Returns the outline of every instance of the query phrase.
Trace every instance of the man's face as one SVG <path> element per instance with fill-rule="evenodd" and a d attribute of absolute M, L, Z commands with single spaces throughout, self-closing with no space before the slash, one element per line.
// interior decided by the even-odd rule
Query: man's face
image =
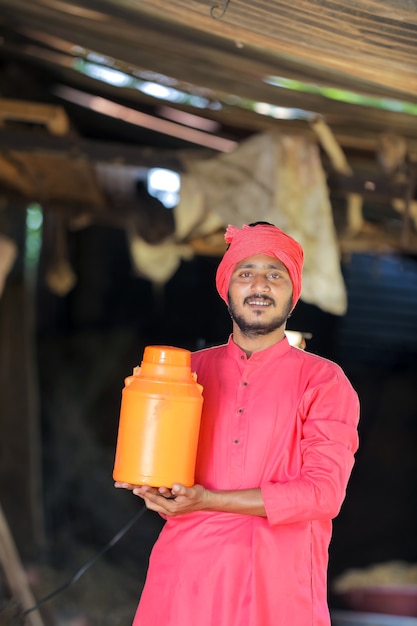
<path fill-rule="evenodd" d="M 292 285 L 289 274 L 286 268 L 278 259 L 262 254 L 258 254 L 244 259 L 236 265 L 231 277 L 229 285 L 229 311 L 232 318 L 244 335 L 251 336 L 266 335 L 285 325 L 287 319 L 292 309 Z"/>

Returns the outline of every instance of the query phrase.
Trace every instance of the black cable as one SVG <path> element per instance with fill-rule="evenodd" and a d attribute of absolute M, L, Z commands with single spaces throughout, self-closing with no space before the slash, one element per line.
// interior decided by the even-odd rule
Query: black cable
<path fill-rule="evenodd" d="M 135 516 L 94 556 L 81 567 L 76 572 L 67 582 L 41 599 L 33 606 L 20 613 L 20 616 L 24 616 L 33 611 L 38 609 L 42 605 L 60 593 L 68 588 L 73 584 L 78 581 L 81 576 L 106 552 L 118 542 L 143 515 L 147 509 L 145 505 L 144 505 Z"/>

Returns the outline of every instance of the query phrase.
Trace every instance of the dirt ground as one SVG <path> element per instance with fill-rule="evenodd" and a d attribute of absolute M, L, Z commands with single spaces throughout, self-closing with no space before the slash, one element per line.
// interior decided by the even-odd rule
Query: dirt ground
<path fill-rule="evenodd" d="M 115 561 L 110 556 L 102 555 L 69 587 L 65 586 L 75 575 L 76 571 L 49 565 L 28 565 L 25 572 L 37 602 L 59 589 L 64 588 L 41 606 L 40 613 L 45 626 L 130 626 L 136 608 L 143 584 L 144 574 L 142 570 L 135 571 L 133 564 L 122 564 Z M 0 626 L 27 626 L 29 621 L 21 616 L 18 603 L 10 595 L 3 573 L 2 573 L 0 593 Z M 80 564 L 79 570 L 97 555 L 92 549 L 79 547 L 76 551 L 76 559 Z"/>

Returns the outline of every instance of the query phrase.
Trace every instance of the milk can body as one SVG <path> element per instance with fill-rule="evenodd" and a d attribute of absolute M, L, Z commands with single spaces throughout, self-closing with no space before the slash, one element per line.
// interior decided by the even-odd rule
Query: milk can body
<path fill-rule="evenodd" d="M 202 390 L 190 368 L 191 355 L 189 351 L 168 346 L 149 346 L 145 348 L 141 368 L 135 368 L 133 376 L 126 378 L 122 396 L 113 477 L 117 481 L 144 485 L 172 487 L 175 482 L 189 486 L 194 483 L 194 475 L 203 400 Z"/>

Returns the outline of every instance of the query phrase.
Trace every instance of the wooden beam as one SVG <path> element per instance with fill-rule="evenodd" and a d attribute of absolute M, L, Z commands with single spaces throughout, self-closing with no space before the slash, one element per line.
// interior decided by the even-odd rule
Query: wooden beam
<path fill-rule="evenodd" d="M 346 195 L 350 193 L 360 194 L 364 199 L 366 199 L 378 202 L 390 201 L 396 198 L 404 199 L 407 192 L 407 182 L 390 182 L 382 174 L 372 175 L 365 175 L 357 172 L 351 176 L 345 175 L 335 172 L 329 173 L 327 183 L 332 193 L 339 195 Z"/>
<path fill-rule="evenodd" d="M 0 503 L 0 564 L 4 572 L 6 579 L 14 600 L 18 602 L 23 611 L 29 610 L 37 604 L 34 596 L 28 583 L 27 578 L 5 516 Z M 39 610 L 34 610 L 26 615 L 26 623 L 30 626 L 45 626 Z"/>
<path fill-rule="evenodd" d="M 22 122 L 43 125 L 47 128 L 50 133 L 54 135 L 64 135 L 70 131 L 70 121 L 63 107 L 34 102 L 28 102 L 20 100 L 0 98 L 0 127 L 7 121 Z"/>
<path fill-rule="evenodd" d="M 164 167 L 176 170 L 184 169 L 181 156 L 187 154 L 188 159 L 194 155 L 203 156 L 218 154 L 213 151 L 203 150 L 192 150 L 188 151 L 157 149 L 141 146 L 101 141 L 88 140 L 65 136 L 53 136 L 43 133 L 15 131 L 0 128 L 0 151 L 14 150 L 24 152 L 53 152 L 66 153 L 69 157 L 82 155 L 94 162 L 108 162 L 134 166 L 153 167 Z"/>

